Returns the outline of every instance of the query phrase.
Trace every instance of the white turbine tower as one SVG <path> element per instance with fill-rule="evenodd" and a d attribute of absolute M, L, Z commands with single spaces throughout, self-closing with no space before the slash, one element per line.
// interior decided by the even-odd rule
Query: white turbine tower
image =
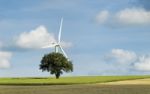
<path fill-rule="evenodd" d="M 68 57 L 64 50 L 63 49 L 61 45 L 61 36 L 62 30 L 63 18 L 61 18 L 60 26 L 59 31 L 58 38 L 56 42 L 51 44 L 52 45 L 45 46 L 41 48 L 47 48 L 54 47 L 55 49 L 55 53 L 56 53 L 60 52 L 58 51 L 61 50 L 64 56 L 68 59 Z"/>

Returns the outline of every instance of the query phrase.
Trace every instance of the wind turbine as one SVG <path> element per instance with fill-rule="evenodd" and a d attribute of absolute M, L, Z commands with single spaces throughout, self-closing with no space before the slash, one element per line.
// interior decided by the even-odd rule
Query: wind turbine
<path fill-rule="evenodd" d="M 61 44 L 61 36 L 62 30 L 63 18 L 61 18 L 60 26 L 59 31 L 58 38 L 56 42 L 52 43 L 52 45 L 50 45 L 42 47 L 43 48 L 47 48 L 54 47 L 55 49 L 55 53 L 58 53 L 60 48 L 60 50 L 61 50 L 64 56 L 68 59 L 68 57 L 66 53 L 62 47 Z"/>

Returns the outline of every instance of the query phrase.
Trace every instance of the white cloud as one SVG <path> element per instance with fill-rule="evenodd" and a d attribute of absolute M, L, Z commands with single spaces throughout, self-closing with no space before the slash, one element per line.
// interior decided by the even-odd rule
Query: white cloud
<path fill-rule="evenodd" d="M 134 66 L 137 70 L 144 71 L 150 71 L 150 57 L 148 56 L 141 56 L 138 61 L 138 62 L 134 64 Z"/>
<path fill-rule="evenodd" d="M 128 9 L 125 9 L 121 11 L 116 14 L 116 18 L 120 23 L 125 24 L 130 24 L 128 25 L 133 24 L 133 25 L 140 24 L 150 24 L 150 11 L 147 11 L 141 8 L 130 8 L 132 9 L 126 8 Z"/>
<path fill-rule="evenodd" d="M 10 52 L 6 52 L 0 51 L 0 68 L 9 68 L 10 66 L 10 60 L 12 56 L 12 53 Z"/>
<path fill-rule="evenodd" d="M 115 58 L 116 59 L 118 63 L 130 63 L 134 61 L 135 61 L 136 57 L 137 57 L 135 53 L 133 52 L 121 49 L 113 49 L 111 52 L 111 57 Z"/>
<path fill-rule="evenodd" d="M 107 21 L 109 16 L 109 12 L 105 10 L 103 11 L 101 11 L 96 17 L 96 21 L 99 23 L 103 23 Z"/>
<path fill-rule="evenodd" d="M 48 45 L 52 45 L 50 46 L 53 47 L 53 43 L 56 43 L 56 40 L 53 34 L 48 32 L 46 28 L 44 26 L 40 26 L 38 27 L 34 30 L 32 30 L 29 32 L 25 32 L 19 35 L 19 36 L 16 41 L 17 46 L 21 47 L 22 48 L 31 48 L 36 49 L 41 48 Z M 70 44 L 71 43 L 63 42 L 63 46 L 66 47 L 70 47 L 69 43 Z"/>
<path fill-rule="evenodd" d="M 118 26 L 122 25 L 126 26 L 137 25 L 145 25 L 150 24 L 150 11 L 148 11 L 142 8 L 128 8 L 124 9 L 120 11 L 114 13 L 110 13 L 110 12 L 105 10 L 105 11 L 100 12 L 96 17 L 96 19 L 99 23 L 103 23 L 104 25 L 104 23 L 112 26 L 113 25 L 117 26 L 120 25 Z"/>
<path fill-rule="evenodd" d="M 142 71 L 150 71 L 150 56 L 146 55 L 142 55 L 142 56 L 135 53 L 135 52 L 122 49 L 112 49 L 111 53 L 108 55 L 107 56 L 107 57 L 109 61 L 110 62 L 119 64 L 123 64 L 125 69 L 131 69 L 131 68 L 135 70 Z"/>
<path fill-rule="evenodd" d="M 21 34 L 20 35 L 17 39 L 16 43 L 19 47 L 24 48 L 41 48 L 46 45 L 51 44 L 56 41 L 55 40 L 55 39 L 53 34 L 49 34 L 47 30 L 44 26 L 40 26 L 36 28 L 36 29 L 29 32 L 24 32 Z"/>

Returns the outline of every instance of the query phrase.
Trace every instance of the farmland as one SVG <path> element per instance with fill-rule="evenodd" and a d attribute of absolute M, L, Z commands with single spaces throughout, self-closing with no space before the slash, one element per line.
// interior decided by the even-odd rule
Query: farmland
<path fill-rule="evenodd" d="M 97 85 L 99 86 L 95 85 L 47 85 L 43 86 L 0 86 L 0 94 L 149 94 L 150 92 L 150 86 L 148 85 Z"/>
<path fill-rule="evenodd" d="M 82 77 L 63 77 L 59 79 L 51 78 L 0 78 L 0 94 L 149 94 L 150 92 L 150 84 L 120 84 L 122 80 L 122 82 L 126 81 L 130 81 L 130 83 L 134 82 L 143 81 L 147 81 L 147 83 L 150 83 L 150 76 L 93 76 L 95 77 L 89 76 Z M 119 80 L 119 84 L 117 83 Z M 117 84 L 114 83 L 116 82 Z M 110 84 L 107 84 L 108 83 Z"/>

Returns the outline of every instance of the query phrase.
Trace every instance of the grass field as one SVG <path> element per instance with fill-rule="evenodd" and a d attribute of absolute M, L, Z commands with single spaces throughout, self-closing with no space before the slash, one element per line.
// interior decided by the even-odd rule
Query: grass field
<path fill-rule="evenodd" d="M 66 85 L 75 84 L 84 84 L 99 83 L 111 82 L 115 81 L 130 80 L 137 79 L 150 78 L 150 76 L 85 76 L 81 77 L 63 77 L 59 79 L 51 78 L 0 78 L 0 85 L 64 85 L 68 84 Z"/>
<path fill-rule="evenodd" d="M 132 82 L 132 80 L 136 79 L 136 81 L 138 81 L 137 79 L 142 80 L 140 79 L 145 79 L 144 81 L 150 81 L 150 80 L 150 76 L 98 76 L 92 77 L 86 76 L 88 77 L 63 77 L 59 79 L 51 78 L 0 78 L 0 94 L 150 94 L 150 84 L 149 85 L 139 84 L 133 85 L 125 84 L 123 85 L 119 84 L 115 85 L 109 84 L 97 84 L 99 83 L 103 83 L 116 81 L 120 81 L 127 80 Z M 149 79 L 149 80 L 145 80 L 147 79 L 145 78 Z"/>

